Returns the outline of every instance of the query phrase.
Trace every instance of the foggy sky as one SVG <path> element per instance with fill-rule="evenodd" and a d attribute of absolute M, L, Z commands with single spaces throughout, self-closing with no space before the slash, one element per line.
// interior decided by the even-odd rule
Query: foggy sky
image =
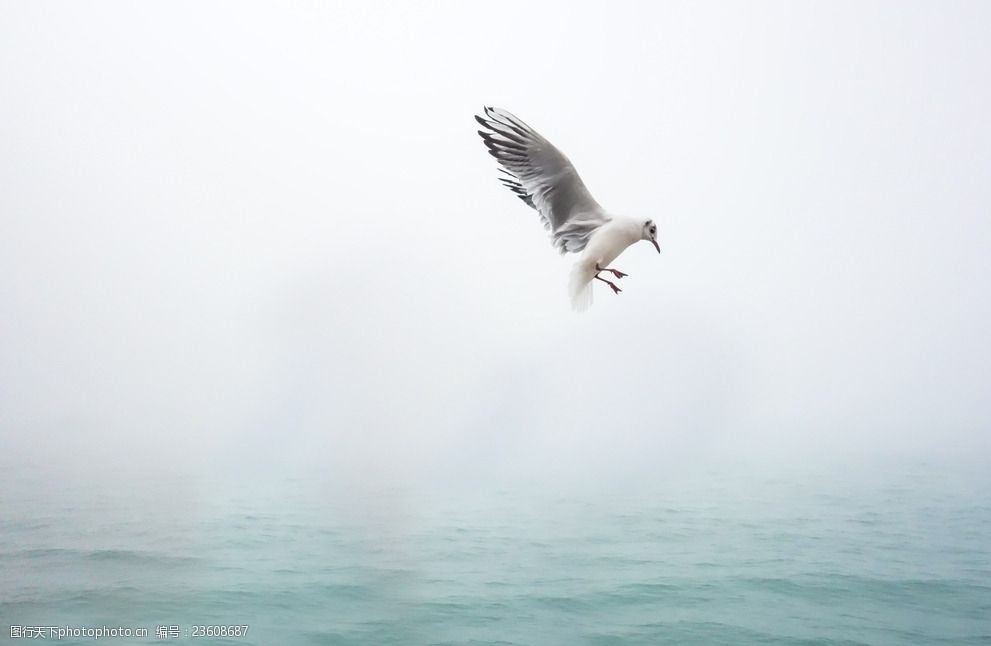
<path fill-rule="evenodd" d="M 196 469 L 215 463 L 317 464 L 353 476 L 550 469 L 592 474 L 743 453 L 989 455 L 991 365 L 991 7 L 986 3 L 426 3 L 52 3 L 8 2 L 0 5 L 0 437 L 6 464 L 184 465 Z M 555 254 L 535 214 L 500 185 L 471 118 L 484 104 L 506 107 L 568 154 L 596 199 L 610 211 L 657 220 L 662 255 L 644 243 L 629 249 L 613 264 L 629 274 L 618 297 L 599 289 L 591 312 L 576 316 L 567 305 L 566 282 L 571 260 Z"/>

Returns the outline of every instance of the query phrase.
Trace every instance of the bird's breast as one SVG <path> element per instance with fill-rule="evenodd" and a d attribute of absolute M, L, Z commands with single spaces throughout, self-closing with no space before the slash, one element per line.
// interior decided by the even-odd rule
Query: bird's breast
<path fill-rule="evenodd" d="M 598 263 L 601 267 L 605 267 L 617 257 L 631 244 L 635 241 L 623 227 L 615 226 L 611 223 L 602 227 L 592 235 L 585 252 L 585 259 L 590 262 Z"/>

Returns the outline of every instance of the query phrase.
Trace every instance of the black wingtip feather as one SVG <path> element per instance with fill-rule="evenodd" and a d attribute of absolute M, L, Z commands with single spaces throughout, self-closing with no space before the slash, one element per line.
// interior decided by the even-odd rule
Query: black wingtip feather
<path fill-rule="evenodd" d="M 536 209 L 533 199 L 516 175 L 503 166 L 525 163 L 528 145 L 534 141 L 532 133 L 528 132 L 528 127 L 520 128 L 515 120 L 504 118 L 490 106 L 482 106 L 487 119 L 479 115 L 473 115 L 476 121 L 484 128 L 476 133 L 482 138 L 489 154 L 498 160 L 501 166 L 497 170 L 507 176 L 496 178 L 529 207 Z M 545 228 L 550 226 L 545 221 Z"/>

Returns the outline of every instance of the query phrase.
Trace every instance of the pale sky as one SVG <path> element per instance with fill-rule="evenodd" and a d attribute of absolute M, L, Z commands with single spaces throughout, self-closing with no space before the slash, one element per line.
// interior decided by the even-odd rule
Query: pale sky
<path fill-rule="evenodd" d="M 991 445 L 991 5 L 985 2 L 467 3 L 36 3 L 0 3 L 0 463 L 61 465 L 85 458 L 102 465 L 239 463 L 317 464 L 362 478 L 441 471 L 610 473 L 739 454 L 810 455 L 967 455 L 987 460 Z M 645 243 L 632 247 L 613 264 L 629 274 L 620 296 L 598 289 L 593 310 L 578 316 L 569 308 L 565 284 L 571 261 L 555 254 L 535 214 L 501 186 L 471 117 L 486 104 L 512 110 L 565 152 L 603 207 L 658 222 L 661 256 Z"/>

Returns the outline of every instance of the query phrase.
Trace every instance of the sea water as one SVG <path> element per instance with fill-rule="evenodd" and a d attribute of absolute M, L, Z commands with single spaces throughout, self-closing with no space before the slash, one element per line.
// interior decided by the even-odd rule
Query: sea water
<path fill-rule="evenodd" d="M 76 481 L 42 471 L 4 475 L 0 507 L 0 641 L 39 640 L 35 629 L 44 627 L 47 644 L 62 635 L 61 643 L 340 644 L 990 644 L 991 636 L 991 477 L 918 464 L 852 476 L 837 468 L 827 473 L 711 470 L 597 489 L 594 474 L 582 488 L 512 481 L 457 486 L 354 486 L 320 475 L 94 479 Z M 94 629 L 119 630 L 96 639 Z"/>

